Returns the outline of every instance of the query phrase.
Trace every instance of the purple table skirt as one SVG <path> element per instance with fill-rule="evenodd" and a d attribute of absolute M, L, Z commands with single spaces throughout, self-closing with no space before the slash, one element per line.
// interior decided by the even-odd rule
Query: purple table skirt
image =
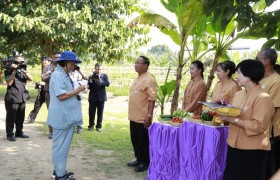
<path fill-rule="evenodd" d="M 149 166 L 147 179 L 150 180 L 216 180 L 222 179 L 226 161 L 227 145 L 226 141 L 228 133 L 228 128 L 224 127 L 212 127 L 186 121 L 179 128 L 154 122 L 149 129 L 150 151 L 150 166 Z"/>

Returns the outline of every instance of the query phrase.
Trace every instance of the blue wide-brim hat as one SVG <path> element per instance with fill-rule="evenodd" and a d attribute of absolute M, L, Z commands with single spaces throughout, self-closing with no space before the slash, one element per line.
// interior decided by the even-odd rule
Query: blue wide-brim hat
<path fill-rule="evenodd" d="M 76 54 L 76 53 L 69 51 L 64 51 L 63 53 L 62 51 L 60 58 L 56 60 L 54 60 L 54 62 L 65 61 L 72 61 L 76 63 L 81 63 L 82 61 L 78 59 L 77 55 Z"/>

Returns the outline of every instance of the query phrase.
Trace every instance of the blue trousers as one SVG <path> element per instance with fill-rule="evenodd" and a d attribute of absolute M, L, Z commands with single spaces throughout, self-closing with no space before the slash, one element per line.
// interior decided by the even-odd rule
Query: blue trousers
<path fill-rule="evenodd" d="M 58 177 L 64 176 L 67 172 L 66 169 L 67 163 L 67 159 L 68 153 L 73 135 L 74 129 L 74 127 L 70 127 L 69 129 L 65 129 L 61 130 L 62 129 L 57 129 L 53 128 L 53 135 L 52 154 L 52 159 L 54 166 L 55 171 Z"/>

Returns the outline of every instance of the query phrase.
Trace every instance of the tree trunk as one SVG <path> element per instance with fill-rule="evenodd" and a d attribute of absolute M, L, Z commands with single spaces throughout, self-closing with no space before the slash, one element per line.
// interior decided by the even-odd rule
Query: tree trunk
<path fill-rule="evenodd" d="M 176 81 L 175 88 L 172 101 L 171 108 L 171 114 L 173 114 L 173 112 L 177 110 L 178 106 L 179 93 L 180 87 L 182 76 L 183 65 L 184 51 L 185 44 L 184 42 L 181 46 L 181 48 L 179 54 L 179 60 L 177 70 Z"/>
<path fill-rule="evenodd" d="M 46 56 L 51 57 L 53 49 L 53 42 L 51 38 L 45 38 L 47 39 L 42 39 L 41 44 L 40 42 L 40 47 L 43 51 L 41 55 L 41 59 L 42 57 L 48 55 Z M 43 70 L 43 68 L 42 61 L 40 61 L 42 72 Z"/>
<path fill-rule="evenodd" d="M 161 106 L 161 115 L 165 114 L 164 113 L 164 106 Z"/>
<path fill-rule="evenodd" d="M 220 51 L 217 51 L 215 55 L 213 64 L 208 76 L 207 83 L 207 92 L 208 92 L 212 84 L 214 77 L 214 73 L 215 73 L 218 62 L 222 53 L 222 50 L 218 50 Z"/>

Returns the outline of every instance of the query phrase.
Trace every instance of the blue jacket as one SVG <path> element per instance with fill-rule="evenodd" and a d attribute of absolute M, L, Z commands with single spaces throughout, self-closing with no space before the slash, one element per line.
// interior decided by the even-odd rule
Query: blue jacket
<path fill-rule="evenodd" d="M 88 85 L 90 90 L 89 95 L 88 101 L 91 102 L 98 102 L 96 101 L 102 102 L 107 101 L 106 87 L 108 87 L 110 83 L 107 75 L 102 73 L 100 74 L 100 78 L 99 80 L 98 76 L 93 73 L 93 74 L 89 76 L 88 81 Z"/>
<path fill-rule="evenodd" d="M 48 112 L 47 124 L 51 126 L 56 129 L 67 129 L 73 127 L 73 126 L 82 125 L 82 116 L 81 101 L 77 100 L 77 96 L 73 96 L 67 99 L 61 101 L 58 97 L 60 95 L 73 90 L 74 89 L 72 84 L 71 83 L 70 78 L 61 66 L 58 65 L 54 72 L 52 73 L 50 81 L 50 90 L 49 88 L 50 96 L 50 104 Z"/>

